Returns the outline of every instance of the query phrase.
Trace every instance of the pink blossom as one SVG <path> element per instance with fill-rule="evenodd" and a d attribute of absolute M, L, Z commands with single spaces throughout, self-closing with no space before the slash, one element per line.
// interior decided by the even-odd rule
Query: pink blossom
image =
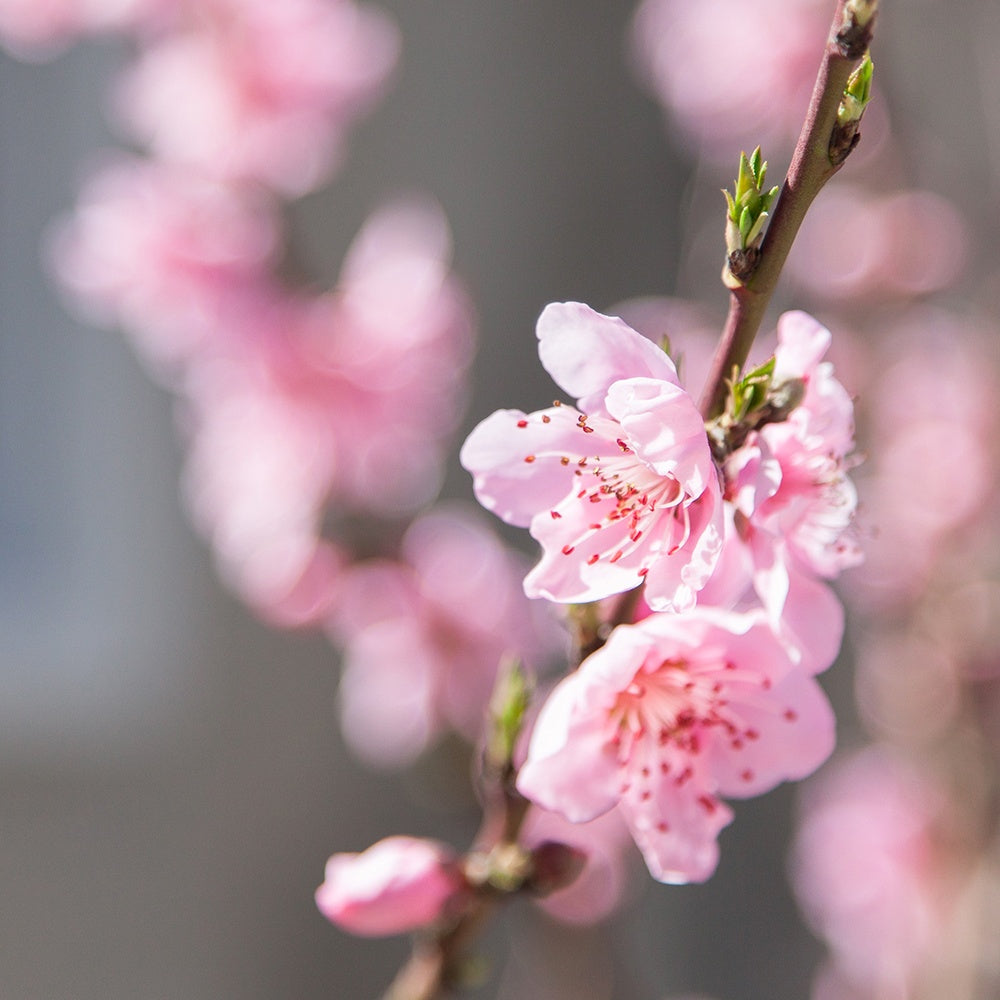
<path fill-rule="evenodd" d="M 750 149 L 761 143 L 766 149 L 796 136 L 806 110 L 831 15 L 830 5 L 822 0 L 758 0 L 750 5 L 737 0 L 645 0 L 636 12 L 630 37 L 639 76 L 677 124 L 702 152 L 732 160 L 733 149 Z"/>
<path fill-rule="evenodd" d="M 879 996 L 910 997 L 907 984 L 942 932 L 940 871 L 935 868 L 933 828 L 943 800 L 930 784 L 880 749 L 870 749 L 838 765 L 810 789 L 792 860 L 793 882 L 809 924 L 828 942 L 838 968 L 852 983 Z"/>
<path fill-rule="evenodd" d="M 380 841 L 361 853 L 342 853 L 333 855 L 326 864 L 325 880 L 315 893 L 317 906 L 326 918 L 348 932 L 364 936 L 392 935 L 420 929 L 442 918 L 458 901 L 465 887 L 454 853 L 443 843 L 395 835 Z"/>
<path fill-rule="evenodd" d="M 616 628 L 606 645 L 586 659 L 579 669 L 561 682 L 542 708 L 518 782 L 519 791 L 545 808 L 558 811 L 574 822 L 585 822 L 619 805 L 655 879 L 667 882 L 703 881 L 711 875 L 718 861 L 717 832 L 731 821 L 732 812 L 717 796 L 744 797 L 760 794 L 786 779 L 802 778 L 821 764 L 833 749 L 834 721 L 830 707 L 815 681 L 795 666 L 786 649 L 759 614 L 742 615 L 699 608 L 683 615 L 653 615 L 636 625 Z"/>
<path fill-rule="evenodd" d="M 861 560 L 860 548 L 851 532 L 857 494 L 846 472 L 853 447 L 853 405 L 823 357 L 831 340 L 829 332 L 805 313 L 791 312 L 780 317 L 773 380 L 775 386 L 792 379 L 804 382 L 804 397 L 786 419 L 751 432 L 744 444 L 725 459 L 724 467 L 726 510 L 726 543 L 717 571 L 702 595 L 706 602 L 737 606 L 751 590 L 808 667 L 829 663 L 839 647 L 844 618 L 837 600 L 817 578 L 830 578 Z"/>
<path fill-rule="evenodd" d="M 674 365 L 666 354 L 619 319 L 603 316 L 580 303 L 548 305 L 538 321 L 539 352 L 544 366 L 563 389 L 579 398 L 579 409 L 561 404 L 529 415 L 517 410 L 499 410 L 474 429 L 462 449 L 461 462 L 472 473 L 479 502 L 509 523 L 527 527 L 542 547 L 542 559 L 525 580 L 525 593 L 562 602 L 592 601 L 632 589 L 645 579 L 647 600 L 654 609 L 689 608 L 714 567 L 721 543 L 721 507 L 718 481 L 701 416 L 692 400 L 679 385 Z"/>
<path fill-rule="evenodd" d="M 255 180 L 288 195 L 300 195 L 316 187 L 339 162 L 344 130 L 378 96 L 395 62 L 399 45 L 397 30 L 384 15 L 346 0 L 281 0 L 214 0 L 206 16 L 186 31 L 177 31 L 150 44 L 123 84 L 119 97 L 119 110 L 136 135 L 160 157 L 192 166 L 225 180 Z"/>
<path fill-rule="evenodd" d="M 51 242 L 51 257 L 62 284 L 80 310 L 96 321 L 121 323 L 142 355 L 162 377 L 176 378 L 179 365 L 236 326 L 224 318 L 236 299 L 259 291 L 273 262 L 280 234 L 273 204 L 257 196 L 158 163 L 122 160 L 104 168 L 86 184 L 75 213 L 58 227 Z"/>
<path fill-rule="evenodd" d="M 498 666 L 505 655 L 516 655 L 537 670 L 565 643 L 564 635 L 545 607 L 526 601 L 520 586 L 524 566 L 479 519 L 460 507 L 442 507 L 416 520 L 403 538 L 401 563 L 380 559 L 356 565 L 345 574 L 330 628 L 344 651 L 341 697 L 342 726 L 346 741 L 365 759 L 382 766 L 400 766 L 411 762 L 446 729 L 454 729 L 470 740 L 479 738 Z"/>

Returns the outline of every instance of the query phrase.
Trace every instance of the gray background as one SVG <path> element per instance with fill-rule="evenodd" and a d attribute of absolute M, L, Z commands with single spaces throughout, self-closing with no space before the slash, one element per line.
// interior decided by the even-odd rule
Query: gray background
<path fill-rule="evenodd" d="M 334 724 L 336 662 L 319 638 L 277 633 L 254 621 L 216 582 L 208 554 L 184 521 L 177 490 L 180 459 L 169 399 L 146 378 L 118 334 L 78 327 L 64 314 L 40 264 L 39 239 L 49 221 L 70 206 L 89 158 L 112 140 L 102 114 L 102 97 L 124 53 L 105 42 L 88 43 L 41 67 L 0 57 L 0 981 L 1 1000 L 235 1000 L 375 997 L 407 950 L 406 941 L 353 941 L 323 922 L 311 902 L 327 856 L 399 831 L 467 841 L 477 821 L 470 801 L 443 792 L 461 765 L 442 752 L 408 777 L 366 774 L 345 753 Z M 330 189 L 293 206 L 294 252 L 320 286 L 333 280 L 350 236 L 373 206 L 398 190 L 426 189 L 442 202 L 455 232 L 457 265 L 481 313 L 480 378 L 466 427 L 500 405 L 537 406 L 552 396 L 534 356 L 533 322 L 546 301 L 576 298 L 601 309 L 632 295 L 674 292 L 688 205 L 722 206 L 716 190 L 729 176 L 691 178 L 692 161 L 669 141 L 657 108 L 631 82 L 621 50 L 630 4 L 393 0 L 405 45 L 402 71 L 383 105 L 356 130 L 347 167 Z M 792 794 L 788 789 L 738 806 L 717 877 L 704 887 L 645 886 L 613 927 L 573 937 L 516 905 L 505 922 L 522 958 L 510 963 L 503 931 L 486 943 L 496 960 L 484 997 L 653 1000 L 691 990 L 726 1000 L 778 1000 L 803 997 L 820 948 L 799 925 L 784 880 L 784 853 Z M 1000 20 L 990 3 L 908 0 L 885 13 L 877 55 L 880 77 L 897 102 L 896 123 L 915 153 L 910 178 L 956 197 L 980 227 L 979 294 L 996 297 L 995 242 L 1000 71 L 993 66 Z M 712 305 L 724 305 L 714 258 L 705 271 L 686 266 L 681 291 L 706 290 Z M 544 976 L 523 967 L 524 956 L 550 954 L 555 969 Z M 455 468 L 445 488 L 450 495 L 469 496 L 465 475 Z M 829 681 L 845 703 L 846 668 Z M 775 175 L 785 163 L 769 153 Z"/>

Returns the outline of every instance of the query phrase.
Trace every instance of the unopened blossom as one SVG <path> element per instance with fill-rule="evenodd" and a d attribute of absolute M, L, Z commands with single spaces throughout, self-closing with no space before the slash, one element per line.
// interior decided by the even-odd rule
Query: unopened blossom
<path fill-rule="evenodd" d="M 792 860 L 793 882 L 803 910 L 814 930 L 826 940 L 839 973 L 863 995 L 905 998 L 910 995 L 914 975 L 942 935 L 944 914 L 942 871 L 937 861 L 934 832 L 944 802 L 939 790 L 885 750 L 872 748 L 839 764 L 809 790 Z"/>
<path fill-rule="evenodd" d="M 679 384 L 675 368 L 668 355 L 619 319 L 602 315 L 577 302 L 546 306 L 538 322 L 539 353 L 544 366 L 563 390 L 578 398 L 578 407 L 558 404 L 530 415 L 519 410 L 499 410 L 474 429 L 461 450 L 461 463 L 472 473 L 479 502 L 509 523 L 527 527 L 543 549 L 541 560 L 524 581 L 526 594 L 562 602 L 592 601 L 630 590 L 645 580 L 647 601 L 655 609 L 690 608 L 714 567 L 721 544 L 721 509 L 719 485 L 702 418 L 695 404 Z"/>
<path fill-rule="evenodd" d="M 400 41 L 394 25 L 382 14 L 347 0 L 214 0 L 206 17 L 195 20 L 188 30 L 171 32 L 149 45 L 123 83 L 118 102 L 120 112 L 135 134 L 163 159 L 178 162 L 225 180 L 254 180 L 288 195 L 300 195 L 316 187 L 341 160 L 344 133 L 354 119 L 371 105 L 380 92 L 396 60 Z"/>
<path fill-rule="evenodd" d="M 326 918 L 346 931 L 363 936 L 393 935 L 418 930 L 442 918 L 450 906 L 458 902 L 465 888 L 454 852 L 444 844 L 434 841 L 395 835 L 380 841 L 361 853 L 342 853 L 333 855 L 326 864 L 325 880 L 315 893 L 317 906 Z"/>
<path fill-rule="evenodd" d="M 718 859 L 717 833 L 732 820 L 732 811 L 719 797 L 747 797 L 767 791 L 783 780 L 805 777 L 827 758 L 834 744 L 834 720 L 829 704 L 815 681 L 795 665 L 786 648 L 760 614 L 740 615 L 700 608 L 682 615 L 652 615 L 636 625 L 617 627 L 606 644 L 559 684 L 541 710 L 518 781 L 519 791 L 545 808 L 558 811 L 574 822 L 586 822 L 618 805 L 654 877 L 665 882 L 703 881 L 713 873 Z"/>
<path fill-rule="evenodd" d="M 458 506 L 442 506 L 414 521 L 402 540 L 400 561 L 376 560 L 358 564 L 344 573 L 330 628 L 344 652 L 340 694 L 342 730 L 351 748 L 368 761 L 385 767 L 409 764 L 446 730 L 456 731 L 472 742 L 479 738 L 499 665 L 505 657 L 515 656 L 536 671 L 565 646 L 565 636 L 546 606 L 527 601 L 520 586 L 525 566 L 475 514 Z"/>
<path fill-rule="evenodd" d="M 752 592 L 811 670 L 828 664 L 840 646 L 844 618 L 838 602 L 822 581 L 861 561 L 861 552 L 852 528 L 858 496 L 848 474 L 854 443 L 853 403 L 834 375 L 830 364 L 822 360 L 830 343 L 830 332 L 805 313 L 791 311 L 779 318 L 772 386 L 795 383 L 802 387 L 802 399 L 785 418 L 751 431 L 743 444 L 727 456 L 723 464 L 726 507 L 726 544 L 715 575 L 704 592 L 705 600 L 725 606 L 737 605 Z"/>

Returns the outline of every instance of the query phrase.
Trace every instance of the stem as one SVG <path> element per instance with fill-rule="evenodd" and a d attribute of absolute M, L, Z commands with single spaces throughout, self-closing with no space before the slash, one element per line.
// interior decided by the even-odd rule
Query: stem
<path fill-rule="evenodd" d="M 461 964 L 468 947 L 478 936 L 483 926 L 502 902 L 513 895 L 483 887 L 474 890 L 462 913 L 451 923 L 432 933 L 417 937 L 411 955 L 383 995 L 382 1000 L 434 1000 L 445 995 L 461 978 Z M 475 838 L 473 850 L 486 855 L 498 846 L 516 844 L 531 803 L 517 792 L 515 785 L 516 772 L 509 761 L 501 773 L 494 775 L 492 801 L 487 804 L 481 826 Z"/>
<path fill-rule="evenodd" d="M 382 1000 L 436 1000 L 449 988 L 454 976 L 456 964 L 463 954 L 468 943 L 476 938 L 483 924 L 488 920 L 496 906 L 496 900 L 477 896 L 463 915 L 447 932 L 433 938 L 419 940 L 415 943 L 412 954 L 383 995 Z"/>
<path fill-rule="evenodd" d="M 728 381 L 734 368 L 742 369 L 761 323 L 796 235 L 810 205 L 823 186 L 839 169 L 846 158 L 846 151 L 836 164 L 831 159 L 831 143 L 837 128 L 837 112 L 850 75 L 863 54 L 856 43 L 846 45 L 843 27 L 848 0 L 839 0 L 805 120 L 790 167 L 777 201 L 761 247 L 760 260 L 753 274 L 744 283 L 729 278 L 730 295 L 728 316 L 711 368 L 701 406 L 703 417 L 711 419 L 724 412 Z"/>

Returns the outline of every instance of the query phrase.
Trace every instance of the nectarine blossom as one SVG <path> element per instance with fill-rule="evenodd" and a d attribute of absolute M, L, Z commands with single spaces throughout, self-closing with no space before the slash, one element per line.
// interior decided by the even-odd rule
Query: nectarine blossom
<path fill-rule="evenodd" d="M 743 444 L 725 458 L 722 464 L 726 513 L 726 543 L 716 572 L 702 594 L 706 602 L 732 607 L 747 599 L 761 603 L 807 669 L 818 670 L 829 664 L 841 643 L 844 615 L 837 599 L 822 581 L 861 561 L 861 551 L 851 532 L 857 497 L 847 473 L 854 444 L 853 403 L 833 374 L 831 364 L 822 361 L 831 339 L 829 331 L 804 312 L 789 312 L 780 317 L 772 386 L 795 382 L 802 384 L 802 398 L 786 418 L 751 431 Z"/>
<path fill-rule="evenodd" d="M 395 835 L 378 842 L 360 854 L 342 853 L 333 855 L 327 862 L 324 881 L 315 894 L 317 906 L 326 918 L 348 932 L 364 936 L 379 936 L 403 933 L 424 927 L 442 916 L 451 902 L 461 896 L 464 886 L 455 855 L 446 845 L 433 841 Z"/>
<path fill-rule="evenodd" d="M 604 316 L 577 302 L 548 305 L 539 319 L 537 330 L 541 362 L 562 388 L 579 399 L 578 408 L 561 404 L 530 414 L 517 410 L 499 410 L 474 429 L 461 450 L 462 465 L 472 473 L 479 502 L 509 523 L 527 527 L 542 547 L 542 559 L 525 580 L 526 594 L 562 602 L 592 601 L 630 590 L 645 581 L 647 602 L 657 611 L 691 608 L 718 559 L 722 535 L 720 489 L 702 418 L 695 403 L 679 385 L 675 366 L 666 353 L 616 318 Z"/>
<path fill-rule="evenodd" d="M 717 834 L 733 817 L 719 796 L 748 797 L 767 791 L 783 780 L 802 778 L 820 765 L 834 748 L 834 714 L 820 688 L 793 660 L 761 614 L 739 614 L 699 608 L 681 615 L 654 614 L 635 625 L 616 628 L 607 643 L 557 686 L 541 710 L 517 784 L 524 796 L 577 822 L 586 822 L 618 805 L 655 879 L 676 883 L 707 880 L 717 866 Z"/>

